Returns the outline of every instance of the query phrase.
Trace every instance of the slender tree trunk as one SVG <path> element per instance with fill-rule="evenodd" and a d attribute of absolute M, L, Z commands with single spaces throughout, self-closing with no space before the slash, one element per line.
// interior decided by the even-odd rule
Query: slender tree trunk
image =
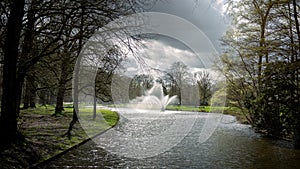
<path fill-rule="evenodd" d="M 294 39 L 293 26 L 292 19 L 289 19 L 289 30 L 290 34 L 291 46 L 290 44 L 291 48 L 291 62 L 293 63 L 295 59 L 295 56 L 297 55 L 297 51 L 296 53 L 294 47 L 295 42 L 294 44 Z M 292 18 L 291 6 L 289 2 L 288 5 L 289 17 Z"/>
<path fill-rule="evenodd" d="M 96 118 L 97 112 L 97 104 L 96 91 L 96 86 L 94 89 L 93 103 L 93 120 L 97 119 Z"/>
<path fill-rule="evenodd" d="M 10 15 L 8 19 L 7 29 L 4 47 L 4 56 L 3 79 L 3 92 L 1 106 L 0 128 L 1 138 L 1 145 L 5 145 L 17 139 L 18 133 L 17 123 L 17 119 L 19 112 L 21 89 L 19 89 L 22 83 L 17 78 L 17 64 L 19 53 L 19 43 L 22 26 L 22 19 L 24 15 L 24 10 L 25 0 L 12 0 L 11 6 Z"/>
<path fill-rule="evenodd" d="M 259 11 L 260 19 L 261 19 L 260 28 L 260 32 L 259 47 L 263 50 L 259 52 L 258 61 L 258 84 L 259 88 L 260 88 L 262 81 L 262 77 L 263 69 L 262 71 L 263 62 L 263 58 L 265 55 L 265 62 L 268 63 L 269 61 L 268 50 L 267 52 L 266 45 L 266 34 L 265 36 L 266 28 L 270 11 L 273 5 L 273 4 L 270 0 L 267 9 L 265 12 L 265 13 L 261 10 L 261 6 L 260 5 L 257 1 L 254 1 L 252 2 L 256 10 Z"/>
<path fill-rule="evenodd" d="M 36 107 L 35 101 L 36 97 L 36 89 L 34 77 L 30 76 L 27 76 L 26 79 L 25 93 L 23 105 L 23 109 L 34 108 Z"/>
<path fill-rule="evenodd" d="M 22 44 L 22 51 L 19 63 L 19 68 L 18 73 L 22 74 L 26 73 L 28 68 L 26 64 L 26 60 L 28 60 L 32 51 L 34 34 L 35 12 L 34 11 L 36 3 L 36 0 L 32 0 L 30 8 L 28 11 L 27 17 L 28 23 L 27 21 L 24 37 L 24 42 L 26 42 Z M 26 109 L 30 107 L 35 107 L 35 96 L 34 79 L 31 75 L 27 76 L 26 77 L 25 96 L 23 109 Z"/>
<path fill-rule="evenodd" d="M 36 93 L 35 89 L 33 89 L 29 92 L 31 93 L 30 98 L 30 103 L 29 101 L 30 106 L 29 104 L 30 108 L 36 108 L 36 102 L 35 101 L 36 97 Z"/>
<path fill-rule="evenodd" d="M 70 140 L 71 138 L 71 132 L 73 128 L 76 123 L 77 121 L 78 123 L 78 118 L 75 107 L 73 105 L 73 114 L 72 121 L 70 122 L 68 130 L 66 134 L 67 135 Z"/>
<path fill-rule="evenodd" d="M 36 88 L 37 88 L 36 84 L 36 80 L 34 76 L 32 76 L 29 78 L 30 80 L 29 86 L 30 84 L 29 93 L 29 107 L 32 108 L 36 108 L 36 94 L 37 96 L 36 92 Z"/>
<path fill-rule="evenodd" d="M 47 91 L 45 90 L 41 90 L 39 96 L 40 100 L 39 98 L 39 104 L 43 105 L 41 106 L 47 106 L 45 105 L 49 103 L 48 97 L 49 98 L 47 95 Z"/>
<path fill-rule="evenodd" d="M 30 89 L 29 85 L 30 87 L 28 80 L 28 79 L 27 77 L 25 82 L 25 86 L 24 95 L 25 93 L 23 100 L 23 109 L 28 109 L 29 108 L 30 96 Z"/>
<path fill-rule="evenodd" d="M 70 72 L 69 71 L 69 66 L 71 66 L 69 56 L 67 53 L 68 52 L 64 52 L 62 57 L 64 57 L 64 58 L 61 63 L 61 75 L 58 88 L 57 95 L 56 103 L 55 114 L 59 114 L 62 113 L 63 110 L 64 112 L 63 103 L 66 90 L 66 84 L 68 81 L 68 77 Z M 67 50 L 66 48 L 65 50 Z"/>
<path fill-rule="evenodd" d="M 57 97 L 55 110 L 55 114 L 59 114 L 63 112 L 61 111 L 64 111 L 63 104 L 65 92 L 65 84 L 60 84 L 59 89 L 58 87 Z"/>
<path fill-rule="evenodd" d="M 296 28 L 298 40 L 298 44 L 299 46 L 298 49 L 300 46 L 300 30 L 298 18 L 297 4 L 296 0 L 293 0 L 293 4 L 294 16 Z"/>
<path fill-rule="evenodd" d="M 69 140 L 71 137 L 71 132 L 76 122 L 78 122 L 79 118 L 78 119 L 79 112 L 79 108 L 78 106 L 79 102 L 78 98 L 79 88 L 78 82 L 79 84 L 79 75 L 81 58 L 79 57 L 83 44 L 83 32 L 84 20 L 83 16 L 85 15 L 85 9 L 83 4 L 81 10 L 80 30 L 80 39 L 79 39 L 77 58 L 74 70 L 73 83 L 73 115 L 72 120 L 69 126 L 67 133 Z"/>

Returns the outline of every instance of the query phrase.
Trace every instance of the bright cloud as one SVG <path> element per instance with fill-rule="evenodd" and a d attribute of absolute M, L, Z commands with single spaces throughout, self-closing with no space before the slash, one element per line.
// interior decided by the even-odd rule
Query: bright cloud
<path fill-rule="evenodd" d="M 152 72 L 148 67 L 153 68 L 157 70 L 163 71 L 167 71 L 173 63 L 178 62 L 182 62 L 189 67 L 189 73 L 193 74 L 197 70 L 203 69 L 205 64 L 203 64 L 203 58 L 208 58 L 213 55 L 213 51 L 210 53 L 206 51 L 202 53 L 195 54 L 194 52 L 187 48 L 185 49 L 181 47 L 181 48 L 166 44 L 166 42 L 162 42 L 158 40 L 148 40 L 144 42 L 146 47 L 140 48 L 138 54 L 145 61 L 146 65 L 140 64 L 136 60 L 134 56 L 129 56 L 127 61 L 126 68 L 127 69 L 126 74 L 130 76 L 133 76 L 138 74 L 149 73 L 153 74 L 157 76 L 161 76 L 156 72 Z"/>

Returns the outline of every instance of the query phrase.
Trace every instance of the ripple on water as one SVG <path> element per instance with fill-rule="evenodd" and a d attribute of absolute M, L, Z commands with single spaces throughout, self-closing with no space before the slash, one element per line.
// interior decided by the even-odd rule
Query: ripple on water
<path fill-rule="evenodd" d="M 192 128 L 182 141 L 167 151 L 156 156 L 142 159 L 128 158 L 113 154 L 91 141 L 79 147 L 64 155 L 60 158 L 44 166 L 44 168 L 173 168 L 262 168 L 296 168 L 300 166 L 300 151 L 294 150 L 286 146 L 279 146 L 285 144 L 292 145 L 288 142 L 282 141 L 275 141 L 262 137 L 251 129 L 249 125 L 237 124 L 235 117 L 227 115 L 223 115 L 218 127 L 211 137 L 205 142 L 201 144 L 198 141 L 199 135 L 202 131 L 205 121 L 210 116 L 206 113 L 202 113 L 198 114 L 181 112 L 182 118 L 197 118 Z M 153 131 L 161 132 L 167 129 L 159 126 L 167 126 L 171 125 L 172 118 L 162 117 L 155 119 L 148 119 L 148 124 L 143 124 L 149 131 L 153 126 Z M 131 126 L 126 126 L 128 121 L 124 120 L 116 129 L 122 131 L 129 130 Z M 121 148 L 119 144 L 114 138 L 109 138 L 105 144 L 109 144 L 115 147 L 116 149 Z M 142 137 L 145 131 L 140 129 L 136 131 L 133 127 L 132 129 L 136 135 Z M 160 146 L 159 139 L 156 145 Z M 139 121 L 136 125 L 143 122 Z M 168 112 L 174 115 L 174 112 Z M 171 135 L 168 137 L 177 137 Z"/>

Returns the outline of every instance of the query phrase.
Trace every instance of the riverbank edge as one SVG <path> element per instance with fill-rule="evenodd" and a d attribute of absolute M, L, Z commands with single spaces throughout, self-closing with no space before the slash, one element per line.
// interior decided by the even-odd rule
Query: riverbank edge
<path fill-rule="evenodd" d="M 51 157 L 41 162 L 36 163 L 30 166 L 29 165 L 29 169 L 39 169 L 43 166 L 59 158 L 65 154 L 75 149 L 88 142 L 93 140 L 93 139 L 97 137 L 118 125 L 119 123 L 120 118 L 120 114 L 118 112 L 114 112 L 118 115 L 116 123 L 110 127 L 91 137 L 65 150 L 57 154 L 55 154 Z M 79 123 L 79 121 L 76 122 Z"/>
<path fill-rule="evenodd" d="M 167 110 L 178 111 L 187 111 L 194 112 L 211 113 L 220 113 L 226 115 L 230 115 L 235 117 L 238 123 L 245 124 L 250 124 L 246 117 L 241 113 L 240 112 L 240 111 L 235 108 L 231 107 L 220 107 L 216 109 L 211 109 L 210 106 L 190 107 L 182 106 L 178 107 L 174 106 L 173 107 L 169 106 L 165 109 Z"/>

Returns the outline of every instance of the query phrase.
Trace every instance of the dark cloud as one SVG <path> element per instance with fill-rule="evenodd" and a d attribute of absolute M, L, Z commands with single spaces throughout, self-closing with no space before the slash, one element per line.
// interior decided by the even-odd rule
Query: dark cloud
<path fill-rule="evenodd" d="M 154 40 L 159 41 L 164 44 L 164 45 L 173 47 L 178 49 L 183 50 L 191 51 L 191 50 L 188 46 L 181 42 L 171 37 L 170 37 L 163 35 L 157 35 L 151 34 L 149 37 L 148 35 L 146 39 L 150 41 Z"/>
<path fill-rule="evenodd" d="M 218 2 L 215 0 L 203 0 L 199 1 L 191 0 L 170 0 L 168 1 L 158 1 L 157 3 L 151 11 L 155 12 L 159 12 L 171 14 L 185 19 L 197 26 L 200 30 L 204 32 L 206 36 L 207 36 L 218 51 L 220 51 L 220 39 L 225 32 L 228 26 L 229 22 L 226 17 L 222 15 L 221 10 L 214 7 L 214 3 Z M 181 31 L 186 31 L 185 29 Z M 192 34 L 191 37 L 192 39 Z"/>

